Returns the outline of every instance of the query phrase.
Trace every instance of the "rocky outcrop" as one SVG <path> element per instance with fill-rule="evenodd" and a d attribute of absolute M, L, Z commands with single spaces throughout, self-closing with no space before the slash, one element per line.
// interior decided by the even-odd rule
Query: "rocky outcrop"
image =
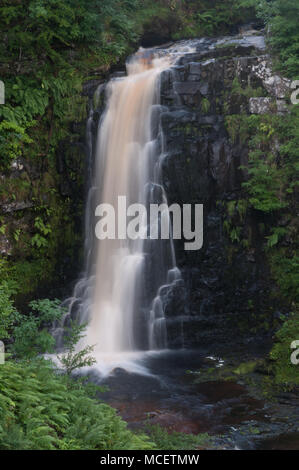
<path fill-rule="evenodd" d="M 196 45 L 196 52 L 183 56 L 174 67 L 163 73 L 161 80 L 161 103 L 167 110 L 162 113 L 161 121 L 165 142 L 166 153 L 163 163 L 164 184 L 170 203 L 202 203 L 204 207 L 204 245 L 202 251 L 185 252 L 181 241 L 176 242 L 177 261 L 183 275 L 184 285 L 168 293 L 164 300 L 168 326 L 169 346 L 208 346 L 213 350 L 218 347 L 229 347 L 230 343 L 248 344 L 260 339 L 265 345 L 271 334 L 271 322 L 275 311 L 269 299 L 269 272 L 263 254 L 260 250 L 259 215 L 251 211 L 246 211 L 244 226 L 251 243 L 245 249 L 239 239 L 235 244 L 225 233 L 224 225 L 227 214 L 227 207 L 242 198 L 242 183 L 247 179 L 248 142 L 237 133 L 234 138 L 228 133 L 227 116 L 245 116 L 250 114 L 275 113 L 285 99 L 290 85 L 288 81 L 273 73 L 271 59 L 266 51 L 264 37 L 254 32 L 241 37 L 201 40 Z"/>

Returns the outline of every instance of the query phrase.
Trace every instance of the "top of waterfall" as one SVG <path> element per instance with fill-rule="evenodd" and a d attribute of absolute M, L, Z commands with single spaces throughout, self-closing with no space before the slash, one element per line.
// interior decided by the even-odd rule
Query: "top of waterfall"
<path fill-rule="evenodd" d="M 135 54 L 128 59 L 127 66 L 128 73 L 129 75 L 143 72 L 152 68 L 163 69 L 167 68 L 175 63 L 177 59 L 183 55 L 196 52 L 196 43 L 198 44 L 201 40 L 193 41 L 181 41 L 177 43 L 173 43 L 163 46 L 146 49 L 141 47 L 139 49 Z"/>
<path fill-rule="evenodd" d="M 176 63 L 179 58 L 187 54 L 204 53 L 219 47 L 223 47 L 231 45 L 245 47 L 254 47 L 257 49 L 262 50 L 266 49 L 265 38 L 260 32 L 248 31 L 247 32 L 239 35 L 216 38 L 205 38 L 185 40 L 173 42 L 147 49 L 140 47 L 139 49 L 133 56 L 129 57 L 127 64 L 128 73 L 133 74 L 143 72 L 148 69 L 159 67 L 166 68 Z"/>

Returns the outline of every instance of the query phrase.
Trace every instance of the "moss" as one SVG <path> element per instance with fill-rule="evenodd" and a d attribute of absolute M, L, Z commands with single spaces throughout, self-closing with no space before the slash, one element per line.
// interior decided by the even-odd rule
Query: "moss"
<path fill-rule="evenodd" d="M 173 131 L 177 133 L 177 134 L 181 136 L 182 135 L 188 137 L 200 136 L 201 135 L 201 131 L 199 127 L 190 123 L 185 123 L 187 124 L 176 126 L 174 127 Z"/>
<path fill-rule="evenodd" d="M 258 359 L 244 362 L 238 364 L 234 361 L 229 361 L 227 364 L 225 360 L 221 368 L 216 366 L 203 368 L 202 370 L 195 372 L 195 383 L 200 383 L 220 381 L 235 381 L 240 379 L 240 377 L 244 378 L 245 376 L 249 376 L 259 368 L 263 367 L 265 363 L 262 359 Z"/>
<path fill-rule="evenodd" d="M 257 361 L 248 361 L 250 362 L 245 362 L 240 364 L 237 368 L 233 370 L 233 373 L 237 375 L 245 375 L 249 374 L 255 370 L 257 366 Z"/>
<path fill-rule="evenodd" d="M 250 427 L 249 430 L 250 433 L 256 435 L 260 434 L 261 432 L 258 428 L 254 427 Z"/>
<path fill-rule="evenodd" d="M 232 48 L 234 49 L 238 47 L 239 45 L 239 44 L 232 42 L 226 42 L 224 43 L 216 44 L 215 48 L 218 49 Z"/>

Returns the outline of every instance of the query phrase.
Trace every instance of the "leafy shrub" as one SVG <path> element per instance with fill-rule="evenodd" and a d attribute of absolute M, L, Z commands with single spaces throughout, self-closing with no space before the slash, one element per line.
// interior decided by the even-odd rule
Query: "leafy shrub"
<path fill-rule="evenodd" d="M 80 340 L 80 339 L 84 337 L 83 333 L 86 328 L 86 324 L 79 325 L 71 321 L 71 325 L 65 329 L 64 344 L 65 348 L 65 352 L 57 356 L 64 369 L 67 375 L 71 375 L 72 372 L 79 368 L 92 365 L 97 361 L 89 354 L 93 352 L 94 346 L 90 345 L 78 351 L 76 350 L 76 346 Z"/>
<path fill-rule="evenodd" d="M 38 354 L 42 354 L 48 352 L 53 352 L 55 344 L 55 340 L 49 332 L 49 329 L 54 322 L 60 319 L 63 312 L 60 301 L 56 299 L 57 300 L 42 299 L 44 300 L 32 301 L 29 305 L 31 312 L 27 315 L 19 315 L 17 323 L 13 331 L 14 342 L 11 348 L 12 352 L 19 357 L 24 358 L 33 358 Z"/>
<path fill-rule="evenodd" d="M 65 376 L 57 375 L 50 363 L 42 360 L 14 362 L 9 361 L 0 367 L 0 450 L 28 449 L 49 450 L 55 449 L 68 450 L 99 450 L 103 449 L 120 450 L 152 449 L 154 446 L 146 436 L 134 434 L 127 429 L 126 424 L 116 413 L 114 409 L 89 397 L 84 385 L 79 381 L 71 381 Z"/>

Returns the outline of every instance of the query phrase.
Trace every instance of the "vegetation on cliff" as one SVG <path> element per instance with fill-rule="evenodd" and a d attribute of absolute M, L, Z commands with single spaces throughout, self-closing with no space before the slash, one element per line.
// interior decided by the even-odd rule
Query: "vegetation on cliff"
<path fill-rule="evenodd" d="M 270 368 L 274 374 L 276 383 L 286 387 L 291 387 L 299 384 L 299 376 L 298 367 L 290 362 L 291 342 L 298 337 L 299 314 L 298 309 L 299 288 L 298 265 L 298 221 L 296 215 L 298 211 L 298 180 L 299 112 L 298 105 L 289 102 L 288 111 L 282 114 L 271 111 L 263 115 L 233 115 L 226 118 L 227 128 L 232 138 L 241 139 L 249 145 L 248 178 L 243 184 L 244 191 L 241 197 L 241 201 L 235 201 L 234 208 L 238 207 L 240 202 L 247 212 L 253 211 L 259 220 L 260 246 L 270 267 L 272 283 L 269 287 L 269 294 L 284 313 L 279 315 L 278 323 L 282 326 L 275 336 L 275 345 L 270 354 Z M 292 80 L 299 77 L 299 40 L 295 17 L 299 10 L 297 2 L 275 0 L 271 2 L 258 2 L 257 15 L 264 20 L 268 30 L 268 44 L 273 55 L 276 70 Z M 241 240 L 245 217 L 243 212 L 239 218 L 239 224 L 229 224 L 232 215 L 228 214 L 228 222 L 229 234 L 232 242 L 239 243 L 250 248 L 250 240 Z M 269 311 L 264 316 L 271 315 Z"/>
<path fill-rule="evenodd" d="M 0 79 L 4 81 L 6 104 L 0 106 L 0 246 L 3 258 L 0 262 L 0 337 L 12 355 L 0 370 L 0 449 L 47 449 L 150 449 L 158 433 L 162 448 L 168 444 L 167 436 L 154 429 L 152 440 L 128 431 L 125 424 L 111 408 L 94 400 L 90 388 L 59 374 L 45 361 L 38 359 L 38 355 L 53 349 L 53 341 L 48 333 L 49 322 L 56 318 L 58 304 L 44 299 L 41 303 L 28 302 L 42 291 L 41 287 L 65 282 L 63 268 L 79 264 L 78 248 L 81 244 L 80 220 L 82 210 L 83 158 L 75 149 L 77 142 L 83 139 L 87 105 L 87 97 L 82 92 L 84 83 L 91 79 L 102 80 L 113 64 L 120 63 L 142 41 L 145 45 L 155 42 L 163 29 L 163 39 L 172 40 L 208 35 L 229 34 L 242 24 L 250 21 L 267 27 L 269 45 L 276 60 L 276 68 L 291 79 L 299 79 L 299 41 L 297 23 L 299 8 L 297 0 L 230 0 L 218 1 L 196 0 L 91 0 L 3 0 L 0 9 L 0 26 L 2 33 L 0 52 Z M 261 217 L 260 233 L 263 238 L 263 250 L 268 260 L 275 288 L 269 293 L 285 305 L 286 313 L 279 318 L 280 329 L 276 335 L 276 342 L 270 356 L 276 383 L 291 386 L 299 384 L 298 369 L 289 363 L 290 342 L 298 337 L 298 223 L 294 216 L 296 212 L 299 135 L 299 106 L 293 105 L 290 113 L 282 117 L 275 114 L 260 116 L 230 116 L 227 123 L 233 139 L 244 138 L 250 147 L 248 178 L 243 187 L 242 200 L 230 205 L 228 216 L 239 210 L 244 221 L 244 211 L 256 211 Z M 237 227 L 227 226 L 231 243 L 242 243 L 242 222 Z M 59 171 L 57 157 L 61 147 L 66 160 L 67 174 Z M 65 143 L 74 145 L 72 153 L 64 152 Z M 209 111 L 209 102 L 202 102 L 203 110 Z M 197 443 L 191 439 L 188 444 L 191 448 Z M 71 190 L 76 187 L 77 201 Z M 277 153 L 277 141 L 281 147 Z"/>

